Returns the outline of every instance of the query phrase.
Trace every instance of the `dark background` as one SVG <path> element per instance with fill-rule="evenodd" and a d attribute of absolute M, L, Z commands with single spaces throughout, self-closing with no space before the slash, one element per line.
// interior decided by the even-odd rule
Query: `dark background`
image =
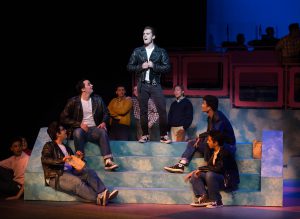
<path fill-rule="evenodd" d="M 57 119 L 69 97 L 76 95 L 75 86 L 76 82 L 83 78 L 88 78 L 94 85 L 94 92 L 102 96 L 106 104 L 115 96 L 115 87 L 119 84 L 126 85 L 127 93 L 131 97 L 131 75 L 127 72 L 126 67 L 130 54 L 135 47 L 142 45 L 142 33 L 145 25 L 155 26 L 157 33 L 155 43 L 169 51 L 176 49 L 193 49 L 205 46 L 206 24 L 206 0 L 172 1 L 159 1 L 148 1 L 136 3 L 129 1 L 119 3 L 119 1 L 101 2 L 97 5 L 70 4 L 66 5 L 50 5 L 34 3 L 34 5 L 10 5 L 2 7 L 5 12 L 2 33 L 3 40 L 2 91 L 2 122 L 0 126 L 0 133 L 1 159 L 5 158 L 10 155 L 9 148 L 12 138 L 16 136 L 25 136 L 28 140 L 30 149 L 34 145 L 39 129 L 46 126 L 52 121 Z"/>

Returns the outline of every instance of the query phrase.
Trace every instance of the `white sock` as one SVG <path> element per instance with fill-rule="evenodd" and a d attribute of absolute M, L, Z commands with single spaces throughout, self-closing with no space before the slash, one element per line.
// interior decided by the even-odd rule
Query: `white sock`
<path fill-rule="evenodd" d="M 180 163 L 184 165 L 186 165 L 188 163 L 184 160 L 180 160 L 179 164 Z"/>

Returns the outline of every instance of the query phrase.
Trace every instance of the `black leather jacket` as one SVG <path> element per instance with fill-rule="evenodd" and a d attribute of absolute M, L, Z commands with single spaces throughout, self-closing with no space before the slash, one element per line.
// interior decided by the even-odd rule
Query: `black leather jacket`
<path fill-rule="evenodd" d="M 48 141 L 44 146 L 42 150 L 42 153 L 41 160 L 44 172 L 45 184 L 45 185 L 49 186 L 47 182 L 47 180 L 51 178 L 55 178 L 55 187 L 57 187 L 58 178 L 63 174 L 64 170 L 64 166 L 65 162 L 63 160 L 64 156 L 65 156 L 58 145 L 53 141 Z M 71 148 L 70 147 L 65 145 L 66 149 L 70 156 L 74 154 Z"/>
<path fill-rule="evenodd" d="M 61 123 L 69 128 L 79 128 L 81 124 L 83 117 L 83 110 L 80 96 L 76 96 L 69 99 L 65 107 L 60 116 L 60 119 Z M 110 116 L 109 112 L 103 100 L 100 96 L 93 94 L 95 95 L 91 95 L 92 105 L 92 110 L 93 116 L 96 126 L 97 126 L 103 122 L 108 123 Z"/>
<path fill-rule="evenodd" d="M 170 72 L 171 68 L 170 62 L 169 61 L 169 57 L 165 49 L 159 47 L 155 45 L 154 49 L 152 52 L 149 60 L 153 62 L 153 68 L 150 68 L 150 80 L 152 84 L 153 82 L 160 85 L 160 80 L 161 74 L 164 74 Z M 135 48 L 131 56 L 127 65 L 127 71 L 135 73 L 138 78 L 138 82 L 144 82 L 147 69 L 142 69 L 142 64 L 149 59 L 147 59 L 147 54 L 146 50 L 144 46 L 136 48 Z"/>

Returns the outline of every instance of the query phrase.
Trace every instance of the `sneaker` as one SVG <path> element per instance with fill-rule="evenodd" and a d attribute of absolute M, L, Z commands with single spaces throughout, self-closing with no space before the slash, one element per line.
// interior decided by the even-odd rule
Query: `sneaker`
<path fill-rule="evenodd" d="M 171 139 L 167 136 L 169 135 L 164 135 L 166 136 L 161 136 L 160 142 L 168 144 L 171 143 Z"/>
<path fill-rule="evenodd" d="M 173 166 L 168 167 L 164 167 L 165 170 L 172 173 L 183 173 L 184 171 L 184 165 L 180 163 L 178 163 Z"/>
<path fill-rule="evenodd" d="M 191 206 L 196 207 L 202 207 L 210 205 L 212 202 L 211 203 L 207 197 L 207 195 L 203 195 L 201 196 L 197 199 L 198 200 L 190 204 Z"/>
<path fill-rule="evenodd" d="M 216 200 L 218 201 L 210 202 L 212 203 L 206 206 L 208 208 L 216 208 L 224 206 L 223 205 L 222 200 Z"/>
<path fill-rule="evenodd" d="M 118 193 L 118 190 L 114 190 L 111 192 L 109 192 L 108 200 L 110 201 L 111 200 L 117 197 Z"/>
<path fill-rule="evenodd" d="M 104 191 L 98 194 L 97 199 L 96 201 L 97 205 L 104 206 L 106 206 L 108 202 L 109 194 L 109 192 L 106 188 Z"/>
<path fill-rule="evenodd" d="M 149 137 L 149 135 L 145 135 L 141 137 L 138 141 L 141 143 L 145 143 L 150 140 Z"/>
<path fill-rule="evenodd" d="M 110 160 L 106 162 L 105 166 L 105 170 L 114 170 L 119 167 L 118 166 L 118 165 L 113 162 L 113 161 Z"/>

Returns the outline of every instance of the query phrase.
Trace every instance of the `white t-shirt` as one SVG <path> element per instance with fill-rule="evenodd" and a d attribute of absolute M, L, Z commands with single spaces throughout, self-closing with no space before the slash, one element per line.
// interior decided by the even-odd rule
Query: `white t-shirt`
<path fill-rule="evenodd" d="M 88 128 L 89 127 L 97 126 L 96 125 L 94 121 L 92 110 L 92 102 L 90 97 L 88 101 L 81 99 L 81 101 L 83 109 L 83 118 L 82 122 L 86 124 L 87 124 Z"/>
<path fill-rule="evenodd" d="M 154 46 L 151 48 L 146 48 L 148 63 L 150 58 L 150 57 L 153 50 L 154 50 Z M 150 75 L 149 77 L 150 71 L 150 70 L 149 68 L 146 72 L 145 80 L 148 81 L 150 81 Z"/>
<path fill-rule="evenodd" d="M 58 145 L 65 156 L 68 156 L 69 155 L 67 151 L 65 146 L 61 144 L 58 144 Z M 64 170 L 71 170 L 72 168 L 72 166 L 66 162 L 65 162 L 64 166 Z"/>

